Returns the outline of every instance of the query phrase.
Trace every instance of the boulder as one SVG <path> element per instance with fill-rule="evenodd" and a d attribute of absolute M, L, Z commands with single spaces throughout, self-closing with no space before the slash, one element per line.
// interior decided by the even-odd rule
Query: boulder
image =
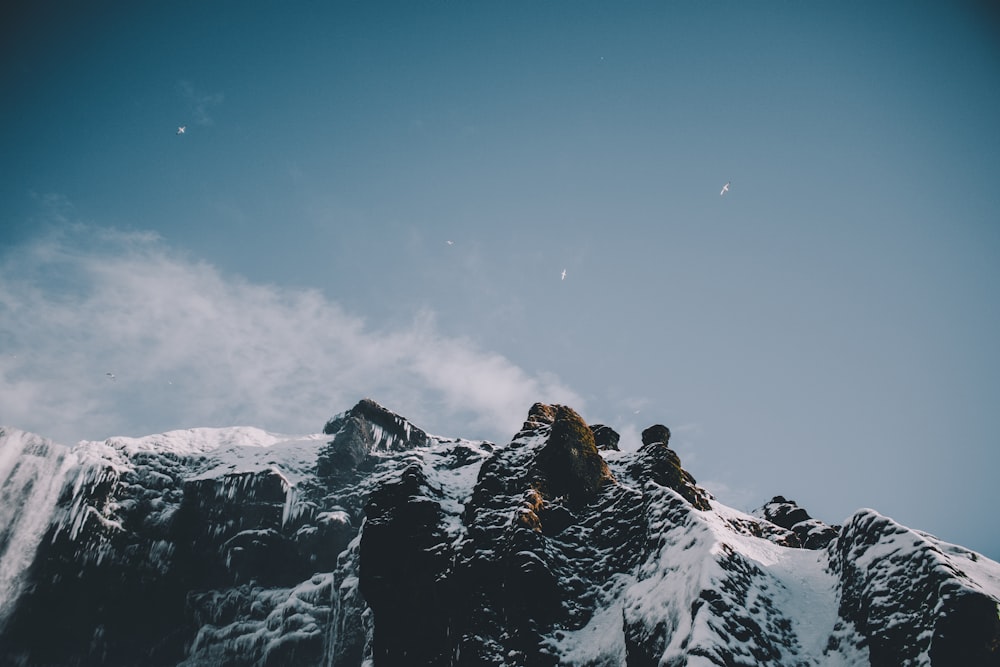
<path fill-rule="evenodd" d="M 535 457 L 533 468 L 536 480 L 547 497 L 566 497 L 571 506 L 581 506 L 591 501 L 604 483 L 613 480 L 611 472 L 597 448 L 593 432 L 576 412 L 565 406 L 555 406 L 555 415 L 548 441 Z"/>
<path fill-rule="evenodd" d="M 590 427 L 593 434 L 595 443 L 598 449 L 604 451 L 610 450 L 613 451 L 619 451 L 619 447 L 620 435 L 610 427 L 600 424 L 595 424 Z"/>

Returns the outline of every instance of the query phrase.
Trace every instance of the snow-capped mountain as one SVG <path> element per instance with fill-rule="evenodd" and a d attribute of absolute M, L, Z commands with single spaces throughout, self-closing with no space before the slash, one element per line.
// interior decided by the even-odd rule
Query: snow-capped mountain
<path fill-rule="evenodd" d="M 328 422 L 322 433 L 292 438 L 251 428 L 197 429 L 63 446 L 17 429 L 0 428 L 0 665 L 444 666 L 615 666 L 1000 665 L 1000 564 L 864 509 L 837 527 L 819 523 L 793 502 L 779 497 L 750 515 L 720 504 L 683 469 L 663 425 L 649 427 L 637 452 L 619 452 L 616 432 L 604 425 L 589 426 L 569 407 L 535 404 L 518 434 L 507 445 L 433 436 L 368 399 Z"/>

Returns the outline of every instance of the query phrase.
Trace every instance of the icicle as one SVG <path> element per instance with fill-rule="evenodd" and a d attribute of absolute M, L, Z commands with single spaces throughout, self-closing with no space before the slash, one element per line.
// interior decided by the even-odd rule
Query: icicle
<path fill-rule="evenodd" d="M 337 581 L 336 572 L 330 574 L 332 579 L 331 586 L 331 598 L 330 603 L 331 611 L 328 626 L 325 644 L 324 659 L 323 667 L 333 667 L 334 661 L 337 655 L 337 650 L 341 632 L 340 626 L 341 604 L 341 596 L 340 587 Z"/>
<path fill-rule="evenodd" d="M 281 524 L 283 528 L 288 522 L 296 517 L 298 512 L 297 495 L 295 487 L 283 476 L 281 476 L 282 486 L 285 496 L 285 501 L 283 506 Z"/>
<path fill-rule="evenodd" d="M 0 525 L 5 526 L 7 533 L 5 548 L 0 553 L 0 620 L 11 610 L 23 583 L 23 574 L 34 558 L 37 548 L 50 524 L 65 477 L 76 459 L 69 450 L 24 432 L 0 432 L 0 437 L 7 436 L 0 441 L 0 487 L 9 501 L 0 506 Z"/>

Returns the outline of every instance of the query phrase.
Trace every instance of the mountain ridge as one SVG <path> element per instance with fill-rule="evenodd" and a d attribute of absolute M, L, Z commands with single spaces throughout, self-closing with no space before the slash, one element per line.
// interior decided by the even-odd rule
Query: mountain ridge
<path fill-rule="evenodd" d="M 1000 665 L 1000 564 L 863 508 L 839 526 L 828 526 L 780 495 L 750 515 L 727 507 L 698 485 L 669 445 L 670 430 L 659 423 L 645 430 L 639 451 L 619 452 L 613 428 L 588 424 L 570 407 L 537 403 L 508 445 L 432 435 L 366 398 L 310 436 L 282 436 L 249 427 L 180 430 L 139 438 L 116 438 L 64 447 L 23 431 L 0 428 L 0 489 L 11 506 L 33 508 L 10 516 L 0 540 L 0 662 L 23 665 L 415 665 L 904 665 Z"/>

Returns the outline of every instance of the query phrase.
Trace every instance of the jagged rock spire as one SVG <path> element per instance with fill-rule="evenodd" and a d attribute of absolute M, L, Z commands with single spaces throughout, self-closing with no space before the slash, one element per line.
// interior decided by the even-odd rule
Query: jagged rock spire
<path fill-rule="evenodd" d="M 710 510 L 709 495 L 697 485 L 693 476 L 681 467 L 680 459 L 676 452 L 668 447 L 671 432 L 666 426 L 658 424 L 645 429 L 642 433 L 643 444 L 630 468 L 630 473 L 642 480 L 650 480 L 673 489 L 699 510 Z"/>
<path fill-rule="evenodd" d="M 753 514 L 793 533 L 798 539 L 801 546 L 810 549 L 816 549 L 825 548 L 837 535 L 839 527 L 828 525 L 811 517 L 806 510 L 801 507 L 793 500 L 789 500 L 781 496 L 774 496 L 770 501 L 757 510 Z"/>
<path fill-rule="evenodd" d="M 323 479 L 351 473 L 374 453 L 400 451 L 425 446 L 429 439 L 427 434 L 404 418 L 392 412 L 370 399 L 364 398 L 350 410 L 329 420 L 324 427 L 323 433 L 335 436 L 320 453 L 317 462 L 317 472 Z"/>
<path fill-rule="evenodd" d="M 620 434 L 615 431 L 610 427 L 602 424 L 595 424 L 590 426 L 598 450 L 605 451 L 619 451 Z"/>
<path fill-rule="evenodd" d="M 568 407 L 559 405 L 550 407 L 554 417 L 547 443 L 536 455 L 533 468 L 536 481 L 548 497 L 566 496 L 571 505 L 582 505 L 590 501 L 605 482 L 613 481 L 613 476 L 597 448 L 593 433 L 577 412 Z"/>

